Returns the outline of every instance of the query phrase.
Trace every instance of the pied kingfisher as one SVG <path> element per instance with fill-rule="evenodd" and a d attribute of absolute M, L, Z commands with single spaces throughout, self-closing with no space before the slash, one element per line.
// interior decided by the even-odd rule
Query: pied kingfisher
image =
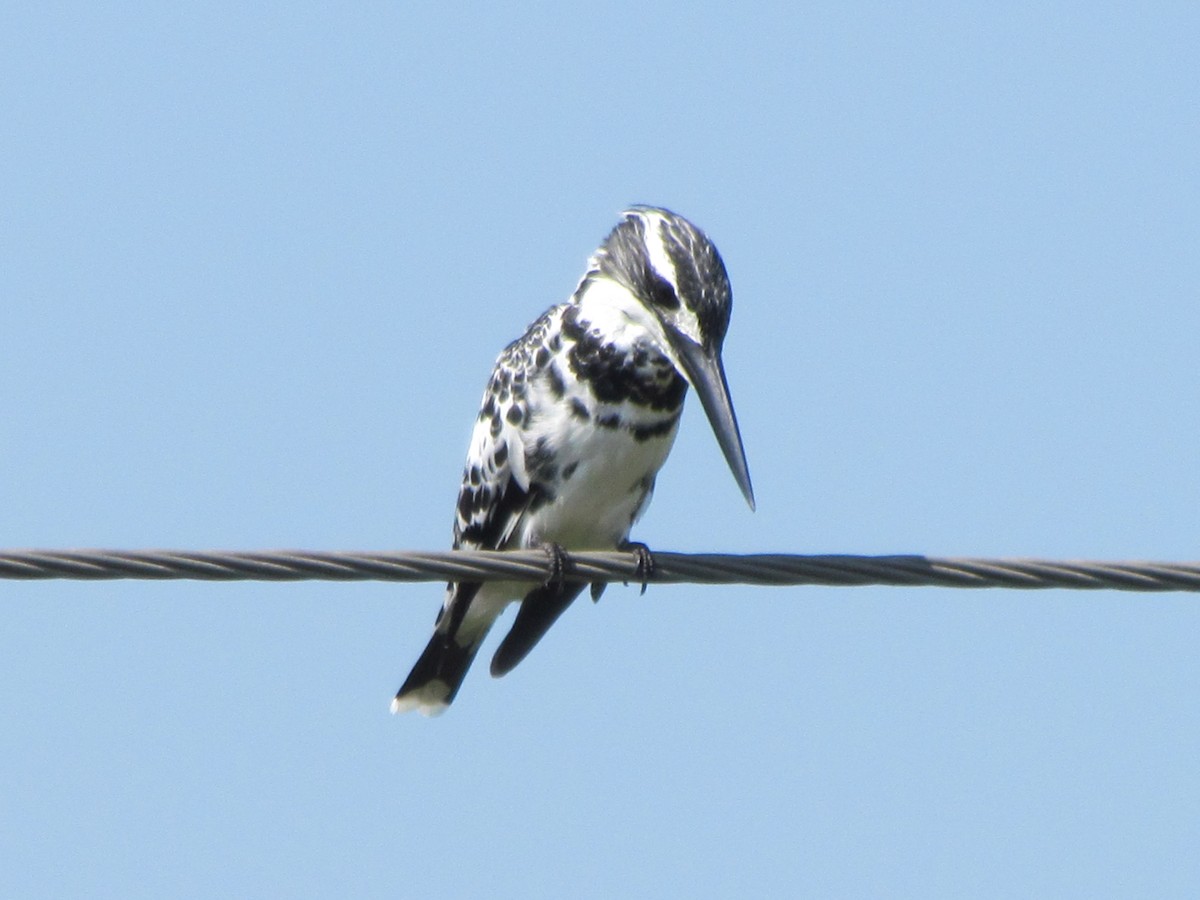
<path fill-rule="evenodd" d="M 649 504 L 657 475 L 674 441 L 688 384 L 694 386 L 730 468 L 751 509 L 755 503 L 745 455 L 722 364 L 721 351 L 731 312 L 731 289 L 722 258 L 707 236 L 687 220 L 665 209 L 641 206 L 630 208 L 589 260 L 588 268 L 569 301 L 548 310 L 499 355 L 473 433 L 458 500 L 453 543 L 455 549 L 549 548 L 557 558 L 563 549 L 598 550 L 628 547 L 630 529 Z M 450 705 L 493 622 L 511 601 L 522 600 L 513 624 L 492 658 L 491 673 L 498 677 L 515 668 L 586 585 L 560 578 L 532 588 L 518 583 L 450 582 L 433 636 L 392 703 L 393 713 L 416 709 L 430 716 Z M 595 584 L 591 595 L 598 599 L 604 584 Z"/>

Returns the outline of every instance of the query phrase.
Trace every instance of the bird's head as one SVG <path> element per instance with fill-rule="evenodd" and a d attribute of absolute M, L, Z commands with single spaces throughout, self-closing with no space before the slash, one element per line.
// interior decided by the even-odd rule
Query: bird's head
<path fill-rule="evenodd" d="M 630 312 L 655 335 L 662 351 L 695 389 L 732 472 L 751 509 L 755 504 L 745 455 L 720 356 L 732 309 L 732 290 L 722 258 L 708 236 L 688 220 L 665 209 L 648 206 L 630 207 L 593 256 L 579 289 L 584 290 L 592 278 L 609 279 L 624 288 L 637 304 Z"/>

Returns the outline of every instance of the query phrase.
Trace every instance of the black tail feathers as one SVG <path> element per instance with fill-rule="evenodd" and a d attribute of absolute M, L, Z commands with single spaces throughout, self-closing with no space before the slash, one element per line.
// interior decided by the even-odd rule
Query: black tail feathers
<path fill-rule="evenodd" d="M 461 645 L 448 635 L 436 631 L 392 702 L 391 710 L 395 713 L 416 709 L 427 715 L 437 715 L 453 701 L 482 642 L 482 635 L 468 645 Z"/>

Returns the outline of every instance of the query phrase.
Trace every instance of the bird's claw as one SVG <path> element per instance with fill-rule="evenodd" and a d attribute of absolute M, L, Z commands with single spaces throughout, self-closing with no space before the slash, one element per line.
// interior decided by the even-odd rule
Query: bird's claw
<path fill-rule="evenodd" d="M 637 563 L 635 571 L 636 578 L 641 584 L 640 595 L 645 595 L 649 579 L 654 575 L 656 564 L 649 548 L 646 544 L 639 542 L 624 541 L 618 548 L 622 551 L 635 553 L 637 557 Z"/>
<path fill-rule="evenodd" d="M 549 542 L 542 545 L 542 549 L 546 552 L 549 558 L 549 574 L 545 582 L 547 586 L 561 587 L 569 559 L 567 552 L 561 544 Z"/>

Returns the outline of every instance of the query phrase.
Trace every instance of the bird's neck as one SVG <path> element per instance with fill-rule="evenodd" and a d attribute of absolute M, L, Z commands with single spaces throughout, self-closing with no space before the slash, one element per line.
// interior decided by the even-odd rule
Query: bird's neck
<path fill-rule="evenodd" d="M 574 317 L 581 327 L 603 342 L 622 347 L 630 347 L 648 340 L 660 348 L 667 345 L 661 322 L 630 290 L 611 278 L 597 277 L 584 282 L 574 296 L 572 304 L 576 307 Z"/>

